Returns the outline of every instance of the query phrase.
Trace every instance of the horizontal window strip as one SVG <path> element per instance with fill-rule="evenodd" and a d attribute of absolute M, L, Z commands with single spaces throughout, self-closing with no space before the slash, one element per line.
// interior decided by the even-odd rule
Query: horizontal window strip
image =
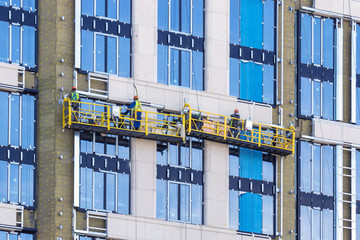
<path fill-rule="evenodd" d="M 157 179 L 161 179 L 166 180 L 194 184 L 203 185 L 203 171 L 199 171 L 186 168 L 181 168 L 169 166 L 159 165 L 157 165 Z"/>
<path fill-rule="evenodd" d="M 158 30 L 158 44 L 159 44 L 181 48 L 197 51 L 204 52 L 204 38 L 197 37 L 189 35 L 178 33 L 161 30 Z"/>
<path fill-rule="evenodd" d="M 234 58 L 244 60 L 256 62 L 265 64 L 274 65 L 276 64 L 275 52 L 264 50 L 247 47 L 234 44 L 230 44 L 230 58 Z"/>
<path fill-rule="evenodd" d="M 304 192 L 300 192 L 300 198 L 299 200 L 301 205 L 308 206 L 314 208 L 329 209 L 334 210 L 334 197 L 332 196 L 328 196 L 321 194 L 308 193 Z"/>
<path fill-rule="evenodd" d="M 81 22 L 81 29 L 86 30 L 108 34 L 122 37 L 131 38 L 131 24 L 120 22 L 115 20 L 113 21 L 108 19 L 104 19 L 96 17 L 82 15 Z"/>
<path fill-rule="evenodd" d="M 256 193 L 264 195 L 274 196 L 275 194 L 275 186 L 273 182 L 269 182 L 258 180 L 244 178 L 232 176 L 230 176 L 229 179 L 229 189 L 238 191 Z"/>
<path fill-rule="evenodd" d="M 6 160 L 11 162 L 15 162 L 27 164 L 35 165 L 35 150 L 30 150 L 18 148 L 8 147 L 0 147 L 0 160 Z"/>
<path fill-rule="evenodd" d="M 334 82 L 334 69 L 322 67 L 323 66 L 318 66 L 311 64 L 307 65 L 302 63 L 300 66 L 300 76 L 309 78 L 323 80 L 327 81 Z"/>
<path fill-rule="evenodd" d="M 87 154 L 81 153 L 80 156 L 80 167 L 85 167 L 97 170 L 109 171 L 127 174 L 130 174 L 130 161 L 113 157 L 94 155 L 96 154 Z"/>
<path fill-rule="evenodd" d="M 12 23 L 16 23 L 22 25 L 33 26 L 37 27 L 37 13 L 21 10 L 23 9 L 16 9 L 8 7 L 0 6 L 0 21 L 4 21 Z"/>

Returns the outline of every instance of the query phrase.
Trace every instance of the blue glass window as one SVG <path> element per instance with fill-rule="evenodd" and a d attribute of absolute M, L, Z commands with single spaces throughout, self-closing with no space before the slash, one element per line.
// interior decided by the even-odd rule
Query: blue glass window
<path fill-rule="evenodd" d="M 270 60 L 266 60 L 265 55 L 270 54 L 274 57 L 275 53 L 275 2 L 272 0 L 230 0 L 230 54 L 230 83 L 229 94 L 238 98 L 245 100 L 265 103 L 274 104 L 274 84 L 275 74 L 274 69 L 275 62 Z"/>
<path fill-rule="evenodd" d="M 300 144 L 300 148 L 301 170 L 301 174 L 300 175 L 301 177 L 300 182 L 301 180 L 300 188 L 301 186 L 301 191 L 306 192 L 310 192 L 311 190 L 311 145 L 307 142 L 301 141 Z"/>
<path fill-rule="evenodd" d="M 129 23 L 131 22 L 131 0 L 119 0 L 119 18 L 120 22 Z"/>
<path fill-rule="evenodd" d="M 19 165 L 14 164 L 10 164 L 10 168 L 9 185 L 9 201 L 13 203 L 15 203 L 19 202 Z"/>
<path fill-rule="evenodd" d="M 22 133 L 21 138 L 22 142 L 21 147 L 27 149 L 34 149 L 34 133 L 35 125 L 34 121 L 35 117 L 35 104 L 34 96 L 28 95 L 22 95 L 22 129 L 21 133 Z"/>
<path fill-rule="evenodd" d="M 239 195 L 238 191 L 230 190 L 229 191 L 229 227 L 232 229 L 238 230 L 239 228 Z"/>
<path fill-rule="evenodd" d="M 327 81 L 323 81 L 322 84 L 322 117 L 326 119 L 330 119 L 330 120 L 334 119 L 334 84 L 331 82 Z"/>
<path fill-rule="evenodd" d="M 10 46 L 9 48 L 10 42 L 9 44 L 10 39 L 9 36 L 9 24 L 8 22 L 0 21 L 0 33 L 2 37 L 0 39 L 0 45 L 2 46 L 0 49 L 0 61 L 4 62 L 8 62 L 9 60 L 9 52 Z"/>
<path fill-rule="evenodd" d="M 159 31 L 158 44 L 158 63 L 157 67 L 158 77 L 158 83 L 187 87 L 196 90 L 204 90 L 203 77 L 203 63 L 204 59 L 203 52 L 203 44 L 204 6 L 204 0 L 158 0 L 158 29 L 164 31 Z M 166 34 L 167 39 L 171 36 L 169 31 L 174 31 L 180 38 L 180 44 L 162 40 Z M 192 36 L 201 41 L 196 41 Z"/>
<path fill-rule="evenodd" d="M 312 167 L 313 175 L 313 191 L 319 193 L 321 192 L 321 146 L 317 145 L 313 145 Z"/>
<path fill-rule="evenodd" d="M 0 43 L 1 47 L 0 52 L 0 62 L 4 62 L 24 66 L 27 70 L 36 71 L 37 63 L 36 65 L 37 43 L 36 39 L 37 23 L 36 19 L 37 15 L 37 11 L 35 7 L 36 0 L 0 0 L 0 5 L 2 8 L 2 14 L 6 15 L 0 22 L 0 32 L 1 36 Z M 7 12 L 11 12 L 11 14 L 7 18 Z M 21 19 L 21 14 L 23 15 Z"/>
<path fill-rule="evenodd" d="M 19 0 L 12 0 L 11 3 L 12 1 L 12 6 L 15 7 L 20 8 L 21 6 L 21 1 Z"/>
<path fill-rule="evenodd" d="M 236 44 L 240 44 L 240 1 L 238 0 L 230 0 L 230 43 Z"/>
<path fill-rule="evenodd" d="M 317 65 L 320 65 L 321 63 L 321 19 L 316 17 L 314 17 L 313 20 L 313 45 L 314 49 L 313 56 L 313 63 Z"/>
<path fill-rule="evenodd" d="M 116 199 L 116 193 L 117 189 L 116 188 L 116 175 L 114 174 L 107 173 L 106 176 L 106 210 L 111 211 L 115 211 Z"/>
<path fill-rule="evenodd" d="M 35 182 L 35 158 L 34 154 L 35 144 L 35 107 L 36 101 L 34 96 L 15 93 L 9 93 L 0 91 L 0 99 L 2 103 L 0 108 L 2 115 L 2 120 L 0 120 L 0 147 L 3 152 L 14 151 L 10 149 L 16 148 L 26 152 L 21 152 L 22 156 L 22 159 L 16 159 L 6 160 L 5 158 L 0 160 L 0 202 L 9 202 L 22 205 L 29 207 L 33 207 L 35 198 L 34 184 Z"/>
<path fill-rule="evenodd" d="M 103 72 L 105 72 L 105 43 L 106 37 L 102 35 L 98 34 L 96 34 L 96 71 Z"/>
<path fill-rule="evenodd" d="M 204 19 L 203 15 L 204 9 L 204 1 L 200 0 L 192 0 L 192 24 L 192 34 L 195 36 L 199 37 L 203 37 L 204 27 Z"/>
<path fill-rule="evenodd" d="M 0 0 L 0 6 L 4 6 L 8 7 L 10 4 L 9 5 L 9 0 Z"/>
<path fill-rule="evenodd" d="M 87 70 L 89 71 L 93 70 L 94 62 L 94 33 L 90 31 L 82 30 L 82 34 L 81 53 L 81 67 L 83 70 Z"/>
<path fill-rule="evenodd" d="M 271 186 L 274 182 L 274 161 L 268 154 L 258 151 L 244 148 L 230 147 L 229 166 L 229 220 L 230 228 L 245 232 L 272 235 L 274 234 L 275 215 L 274 206 L 275 201 L 274 196 L 271 192 L 273 187 Z M 267 190 L 258 191 L 252 188 L 253 184 L 260 184 L 260 181 L 263 186 L 267 185 L 268 186 Z"/>
<path fill-rule="evenodd" d="M 5 161 L 1 161 L 0 159 L 0 201 L 3 202 L 7 202 L 8 190 L 8 182 L 7 175 L 8 177 L 7 171 L 8 173 L 7 162 Z"/>
<path fill-rule="evenodd" d="M 23 164 L 21 170 L 21 203 L 22 205 L 33 206 L 34 192 L 34 167 L 31 165 Z"/>
<path fill-rule="evenodd" d="M 167 209 L 166 211 L 167 203 L 167 181 L 165 180 L 157 179 L 156 184 L 156 199 L 157 197 L 156 204 L 156 216 L 159 220 L 160 219 L 166 220 L 167 218 Z"/>
<path fill-rule="evenodd" d="M 304 13 L 299 13 L 298 24 L 300 28 L 300 32 L 298 48 L 298 54 L 300 55 L 301 63 L 299 63 L 298 79 L 298 112 L 300 116 L 308 118 L 311 117 L 318 117 L 333 120 L 334 118 L 334 89 L 333 85 L 334 79 L 334 51 L 335 47 L 334 40 L 334 20 L 330 18 L 324 18 Z"/>
<path fill-rule="evenodd" d="M 169 28 L 169 15 L 168 0 L 158 0 L 158 28 L 162 30 L 168 30 Z"/>
<path fill-rule="evenodd" d="M 156 189 L 157 193 L 157 211 L 156 215 L 158 219 L 186 222 L 196 224 L 202 224 L 203 206 L 203 189 L 201 176 L 204 174 L 202 172 L 203 152 L 202 148 L 203 142 L 197 139 L 193 138 L 187 140 L 186 144 L 182 146 L 166 143 L 159 143 L 157 153 L 157 162 L 158 166 L 157 177 L 157 185 Z M 192 179 L 181 177 L 175 181 L 171 180 L 166 172 L 169 171 L 178 171 L 182 169 L 179 176 L 193 175 Z"/>
<path fill-rule="evenodd" d="M 21 240 L 33 240 L 34 238 L 33 234 L 21 233 L 20 236 Z"/>
<path fill-rule="evenodd" d="M 311 116 L 312 114 L 312 108 L 311 110 L 312 102 L 312 97 L 311 99 L 312 94 L 311 79 L 303 77 L 301 79 L 300 85 L 300 89 L 301 109 L 300 114 L 306 116 Z"/>
<path fill-rule="evenodd" d="M 118 173 L 118 190 L 117 188 L 118 200 L 117 205 L 118 207 L 117 212 L 120 213 L 125 214 L 129 214 L 129 210 L 130 202 L 129 204 L 130 197 L 129 199 L 130 193 L 130 177 L 128 174 L 124 174 Z"/>
<path fill-rule="evenodd" d="M 275 86 L 274 78 L 275 80 L 274 73 L 274 66 L 270 65 L 263 65 L 263 84 L 262 82 L 263 91 L 262 102 L 270 104 L 273 104 L 274 102 L 274 84 Z"/>
<path fill-rule="evenodd" d="M 333 196 L 334 182 L 334 147 L 332 146 L 323 146 L 322 149 L 322 193 L 325 195 L 329 196 Z"/>
<path fill-rule="evenodd" d="M 94 0 L 85 0 L 81 1 L 81 4 L 82 14 L 85 15 L 93 16 L 94 14 Z"/>
<path fill-rule="evenodd" d="M 301 206 L 300 211 L 300 216 L 301 214 L 300 221 L 301 228 L 300 235 L 300 239 L 311 239 L 311 218 L 312 220 L 311 212 L 311 208 L 306 206 Z"/>
<path fill-rule="evenodd" d="M 130 40 L 131 39 L 127 38 L 120 37 L 119 40 L 119 74 L 117 75 L 124 77 L 130 77 Z"/>
<path fill-rule="evenodd" d="M 318 117 L 321 115 L 321 82 L 319 81 L 313 81 L 313 90 L 312 94 L 313 98 L 313 116 Z"/>
<path fill-rule="evenodd" d="M 240 12 L 241 16 L 240 23 L 240 43 L 242 46 L 251 47 L 259 49 L 262 49 L 263 37 L 263 4 L 262 0 L 241 0 L 240 7 Z"/>
<path fill-rule="evenodd" d="M 82 160 L 80 164 L 80 208 L 87 209 L 104 210 L 110 212 L 115 212 L 123 214 L 129 214 L 130 209 L 129 205 L 130 193 L 130 167 L 129 163 L 130 151 L 130 139 L 113 135 L 101 136 L 100 134 L 89 132 L 81 132 L 80 137 L 80 156 Z M 89 158 L 93 159 L 89 162 L 83 160 Z M 92 151 L 93 143 L 95 146 L 95 152 Z"/>
<path fill-rule="evenodd" d="M 0 111 L 2 115 L 2 116 L 0 119 L 0 132 L 3 133 L 7 133 L 8 131 L 8 125 L 9 107 L 9 94 L 5 92 L 0 91 L 0 102 L 3 104 L 0 104 Z M 0 134 L 0 145 L 8 146 L 8 134 Z"/>
<path fill-rule="evenodd" d="M 91 169 L 85 168 L 81 168 L 81 174 L 80 172 L 81 177 L 80 182 L 80 199 L 81 199 L 80 203 L 80 207 L 86 209 L 92 209 L 92 199 L 93 179 L 93 170 Z"/>
<path fill-rule="evenodd" d="M 11 47 L 11 62 L 19 64 L 20 62 L 20 36 L 21 28 L 20 26 L 12 25 L 11 26 Z"/>
<path fill-rule="evenodd" d="M 84 23 L 81 27 L 81 70 L 95 72 L 107 73 L 127 78 L 130 77 L 131 43 L 131 0 L 100 0 L 96 1 L 92 0 L 82 0 L 82 22 Z M 95 18 L 88 17 L 93 15 L 95 10 Z M 100 29 L 95 26 L 101 26 Z M 89 27 L 94 26 L 94 28 Z"/>
<path fill-rule="evenodd" d="M 263 20 L 263 48 L 266 50 L 270 51 L 274 51 L 275 35 L 275 29 L 274 31 L 275 23 L 275 8 L 274 1 L 272 0 L 266 0 L 262 3 L 264 3 Z"/>
<path fill-rule="evenodd" d="M 96 0 L 96 16 L 102 16 L 106 17 L 106 4 L 107 0 Z"/>
<path fill-rule="evenodd" d="M 33 27 L 27 26 L 23 26 L 23 33 L 22 42 L 23 46 L 22 53 L 22 62 L 24 66 L 34 67 L 35 65 L 35 28 Z"/>
<path fill-rule="evenodd" d="M 303 13 L 301 13 L 301 63 L 309 64 L 312 62 L 311 59 L 311 55 L 312 37 L 312 20 L 310 15 Z"/>
<path fill-rule="evenodd" d="M 20 97 L 21 96 L 12 94 L 10 97 L 11 101 L 10 105 L 11 107 L 11 122 L 10 127 L 11 125 L 10 134 L 10 144 L 14 146 L 19 146 L 20 128 Z"/>
<path fill-rule="evenodd" d="M 97 209 L 104 209 L 105 205 L 104 198 L 104 193 L 105 189 L 104 182 L 104 173 L 100 172 L 95 172 L 94 175 L 94 208 Z"/>
<path fill-rule="evenodd" d="M 327 68 L 333 68 L 334 62 L 334 50 L 333 52 L 334 44 L 334 20 L 328 18 L 324 18 L 326 19 L 323 19 L 323 40 L 324 38 L 323 45 L 323 66 Z"/>
<path fill-rule="evenodd" d="M 298 195 L 299 199 L 298 204 L 300 211 L 299 222 L 299 239 L 333 239 L 334 216 L 333 213 L 335 207 L 334 192 L 334 146 L 314 144 L 308 142 L 300 141 L 299 146 L 300 149 L 298 158 L 300 169 L 299 175 L 301 179 L 298 185 Z M 311 207 L 309 204 L 311 201 Z"/>

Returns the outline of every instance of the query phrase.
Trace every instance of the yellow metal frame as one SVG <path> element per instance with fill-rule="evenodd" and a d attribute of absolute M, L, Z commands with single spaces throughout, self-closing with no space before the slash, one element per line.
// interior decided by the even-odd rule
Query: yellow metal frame
<path fill-rule="evenodd" d="M 226 140 L 238 140 L 249 143 L 255 144 L 259 147 L 269 147 L 275 149 L 289 151 L 294 153 L 295 144 L 295 133 L 294 128 L 287 129 L 271 125 L 253 122 L 251 123 L 252 129 L 246 129 L 246 120 L 232 118 L 228 116 L 192 109 L 189 104 L 185 104 L 183 110 L 184 114 L 170 114 L 146 111 L 140 111 L 142 116 L 142 120 L 138 120 L 133 116 L 137 116 L 138 111 L 132 110 L 132 115 L 127 115 L 121 114 L 121 110 L 125 111 L 128 107 L 121 107 L 120 116 L 112 116 L 111 105 L 72 101 L 67 97 L 63 104 L 63 128 L 69 127 L 73 124 L 79 124 L 85 126 L 104 128 L 104 131 L 117 130 L 124 130 L 130 132 L 140 132 L 146 135 L 153 134 L 161 136 L 167 136 L 176 137 L 185 141 L 185 130 L 188 135 L 193 132 L 197 132 L 207 134 L 218 137 L 226 142 Z M 239 127 L 233 127 L 228 124 L 232 120 L 239 120 Z M 71 107 L 72 103 L 79 104 L 79 110 L 76 111 Z M 140 121 L 140 128 L 136 130 L 134 124 L 136 121 Z M 95 107 L 102 107 L 104 111 L 94 111 Z"/>
<path fill-rule="evenodd" d="M 192 109 L 189 104 L 185 104 L 183 110 L 186 114 L 185 117 L 185 127 L 187 134 L 194 132 L 204 133 L 223 138 L 224 140 L 228 139 L 239 140 L 250 143 L 255 144 L 259 147 L 264 146 L 276 149 L 290 151 L 294 154 L 295 146 L 295 131 L 293 127 L 287 129 L 271 125 L 253 122 L 251 131 L 246 129 L 246 120 L 242 119 L 236 119 L 228 116 Z M 232 120 L 239 120 L 239 127 L 233 127 L 228 124 Z"/>
<path fill-rule="evenodd" d="M 71 127 L 72 124 L 79 124 L 85 126 L 104 128 L 104 131 L 109 131 L 113 129 L 118 130 L 123 130 L 131 132 L 140 132 L 146 135 L 153 134 L 163 136 L 177 137 L 185 141 L 185 133 L 184 124 L 185 120 L 184 115 L 159 113 L 157 112 L 131 110 L 133 111 L 131 115 L 125 115 L 120 113 L 120 116 L 112 116 L 111 105 L 107 105 L 92 103 L 73 101 L 66 97 L 63 104 L 63 128 L 67 127 Z M 71 108 L 72 103 L 79 104 L 79 109 L 77 112 Z M 142 120 L 138 120 L 133 116 L 137 116 L 137 112 L 141 112 Z M 140 122 L 140 128 L 136 130 L 134 124 L 136 120 Z M 104 108 L 104 111 L 95 111 L 95 106 Z M 126 107 L 119 108 L 124 111 L 128 109 Z"/>

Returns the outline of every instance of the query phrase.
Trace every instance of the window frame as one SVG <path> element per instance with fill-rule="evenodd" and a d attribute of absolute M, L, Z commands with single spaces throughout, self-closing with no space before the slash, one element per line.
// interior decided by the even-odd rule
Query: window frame
<path fill-rule="evenodd" d="M 166 157 L 166 163 L 157 157 L 157 172 L 156 181 L 161 180 L 166 187 L 166 193 L 163 192 L 164 189 L 156 188 L 157 196 L 161 190 L 162 195 L 166 195 L 166 206 L 161 206 L 163 211 L 165 209 L 165 219 L 158 216 L 158 208 L 156 214 L 156 219 L 161 219 L 166 221 L 188 223 L 188 224 L 203 225 L 204 223 L 204 187 L 203 176 L 204 152 L 202 148 L 201 165 L 201 170 L 197 169 L 193 169 L 192 149 L 200 149 L 193 146 L 193 140 L 198 138 L 192 138 L 188 137 L 187 142 L 188 146 L 186 146 L 189 150 L 189 166 L 177 165 L 171 164 L 170 157 L 170 142 L 158 142 L 157 147 L 158 149 L 160 145 L 162 149 L 164 146 L 167 150 Z M 184 221 L 180 219 L 170 219 L 170 184 L 189 186 L 189 197 L 188 207 L 189 221 Z M 193 220 L 193 211 L 192 207 L 193 203 L 193 185 L 201 186 L 202 195 L 201 198 L 201 219 L 200 223 Z M 179 144 L 173 145 L 176 146 L 179 160 L 181 159 L 181 149 L 184 145 Z M 177 172 L 178 178 L 180 179 L 175 179 L 171 176 L 170 172 Z M 178 199 L 178 211 L 180 211 L 180 200 L 181 196 L 179 194 Z M 199 138 L 197 142 L 203 146 L 204 142 Z M 190 179 L 185 178 L 187 177 L 179 177 L 180 176 L 184 175 L 191 175 Z M 157 205 L 159 200 L 157 198 Z M 157 148 L 157 152 L 160 152 Z M 162 204 L 165 202 L 161 202 Z"/>
<path fill-rule="evenodd" d="M 79 184 L 79 211 L 94 210 L 104 212 L 111 212 L 119 214 L 130 215 L 131 181 L 131 171 L 130 167 L 131 157 L 130 153 L 131 151 L 131 139 L 128 137 L 123 137 L 121 141 L 126 141 L 128 145 L 127 146 L 129 153 L 129 159 L 124 159 L 119 156 L 119 146 L 124 146 L 120 143 L 120 136 L 108 134 L 107 136 L 103 136 L 103 143 L 104 154 L 96 152 L 96 132 L 90 132 L 84 131 L 80 133 L 80 151 Z M 83 197 L 85 202 L 88 195 L 83 196 L 82 192 L 83 188 L 82 184 L 82 169 L 91 169 L 92 171 L 91 178 L 92 176 L 91 197 L 91 209 L 83 205 Z M 119 196 L 124 193 L 119 190 L 119 174 L 123 174 L 128 176 L 128 204 L 126 212 L 119 212 Z M 103 173 L 103 188 L 102 199 L 103 209 L 95 207 L 96 194 L 95 193 L 95 177 L 96 173 Z M 110 203 L 114 205 L 115 210 L 108 210 L 106 194 L 107 195 L 108 184 L 106 183 L 108 174 L 115 175 L 115 185 L 113 190 L 115 194 L 115 202 Z M 106 154 L 107 144 L 109 138 L 115 139 L 115 155 Z M 91 152 L 87 152 L 88 148 L 82 151 L 81 147 L 82 141 L 91 142 Z M 116 163 L 112 165 L 108 164 L 109 161 L 115 161 Z M 103 159 L 105 161 L 103 166 L 100 164 Z M 89 163 L 89 158 L 91 158 L 91 163 Z M 86 201 L 84 204 L 87 205 Z"/>
<path fill-rule="evenodd" d="M 92 16 L 82 14 L 82 5 L 84 0 L 80 0 L 80 8 L 75 10 L 79 13 L 79 24 L 76 24 L 75 36 L 76 40 L 75 47 L 80 48 L 75 51 L 75 66 L 81 74 L 87 74 L 90 72 L 110 75 L 114 75 L 119 77 L 128 78 L 132 78 L 132 0 L 129 0 L 130 6 L 130 11 L 129 15 L 130 19 L 130 23 L 120 21 L 120 0 L 116 0 L 117 10 L 117 19 L 101 16 L 96 16 L 96 1 L 92 2 L 94 3 Z M 92 39 L 92 52 L 86 52 L 87 54 L 91 54 L 93 58 L 92 61 L 92 69 L 85 69 L 89 66 L 84 66 L 83 61 L 83 31 L 89 32 L 93 34 Z M 107 61 L 108 52 L 114 52 L 112 51 L 108 51 L 107 44 L 107 37 L 116 38 L 116 62 L 113 62 L 112 65 L 116 64 L 115 73 L 109 72 L 107 70 L 110 65 Z M 105 71 L 97 70 L 97 61 L 96 57 L 97 53 L 97 44 L 96 39 L 97 35 L 105 37 L 104 53 L 105 61 L 103 67 Z M 127 49 L 129 54 L 125 56 L 119 53 L 120 47 L 120 39 L 123 38 L 129 39 L 129 48 Z M 126 65 L 130 67 L 127 69 L 125 75 L 121 70 L 119 64 L 122 57 L 126 57 L 127 61 Z M 105 25 L 105 27 L 96 27 L 99 26 Z M 105 5 L 106 5 L 108 0 L 106 0 Z M 107 11 L 106 6 L 105 7 L 105 11 Z"/>
<path fill-rule="evenodd" d="M 229 167 L 235 167 L 235 164 L 231 164 L 231 156 L 234 156 L 238 159 L 237 164 L 238 168 L 236 176 L 231 175 L 229 170 L 229 211 L 231 212 L 230 206 L 231 196 L 230 198 L 231 193 L 236 193 L 237 197 L 237 227 L 235 230 L 238 232 L 246 232 L 239 229 L 241 212 L 240 205 L 240 196 L 247 193 L 260 195 L 261 199 L 261 209 L 257 209 L 260 211 L 262 218 L 262 225 L 264 220 L 263 216 L 264 216 L 263 208 L 264 206 L 264 196 L 272 197 L 273 201 L 273 220 L 272 224 L 273 228 L 273 234 L 260 233 L 256 232 L 250 232 L 254 234 L 273 237 L 274 239 L 276 230 L 275 228 L 276 218 L 276 200 L 277 202 L 276 194 L 274 193 L 276 170 L 276 162 L 274 156 L 265 152 L 257 151 L 262 153 L 261 170 L 261 180 L 251 179 L 254 177 L 248 178 L 240 177 L 241 161 L 240 150 L 244 148 L 230 145 L 229 152 Z M 269 162 L 273 164 L 273 181 L 263 180 L 264 174 L 264 162 Z M 269 187 L 268 184 L 272 184 L 271 193 L 264 191 L 264 189 Z M 254 190 L 256 189 L 252 187 L 259 184 L 262 186 L 260 191 Z M 229 212 L 229 227 L 232 229 L 230 226 L 233 223 L 230 223 L 232 215 Z M 249 184 L 251 187 L 247 188 Z"/>
<path fill-rule="evenodd" d="M 298 70 L 297 71 L 296 95 L 297 101 L 296 113 L 298 118 L 306 119 L 319 118 L 334 121 L 336 112 L 335 77 L 336 63 L 335 65 L 336 53 L 336 43 L 335 39 L 336 35 L 335 22 L 336 18 L 325 17 L 308 13 L 303 11 L 298 11 L 297 18 L 297 34 L 296 41 Z M 302 114 L 304 103 L 302 100 L 302 91 L 304 91 L 302 84 L 302 78 L 310 79 L 311 83 L 311 115 Z M 328 61 L 325 62 L 326 58 L 324 52 L 326 47 L 330 47 L 324 42 L 325 30 L 332 25 L 325 24 L 326 19 L 333 22 L 331 35 L 333 36 L 332 43 L 332 67 L 328 67 Z M 302 21 L 305 21 L 304 23 L 309 23 L 308 21 L 302 20 L 303 16 L 310 18 L 310 34 L 310 62 L 303 63 L 302 55 L 308 57 L 306 52 L 303 53 L 302 45 L 302 41 L 306 41 L 308 35 L 302 36 L 302 33 L 306 34 Z M 315 42 L 314 32 L 315 26 L 315 18 L 320 20 L 320 44 L 319 48 L 320 60 L 320 64 L 315 63 Z M 314 83 L 319 81 L 321 82 L 320 95 L 320 116 L 315 115 L 314 110 L 314 91 L 313 93 Z M 324 82 L 328 82 L 332 87 L 332 99 L 324 99 L 324 97 L 328 97 L 329 94 L 325 94 L 324 90 L 325 86 Z M 331 113 L 325 112 L 325 104 L 327 108 L 331 103 L 332 107 Z"/>
<path fill-rule="evenodd" d="M 240 62 L 250 62 L 261 65 L 262 69 L 262 77 L 261 81 L 262 85 L 261 92 L 262 90 L 262 100 L 257 102 L 257 99 L 253 99 L 249 100 L 241 96 L 242 87 L 241 84 L 241 65 L 239 68 L 238 79 L 234 80 L 238 82 L 238 89 L 236 89 L 237 95 L 233 95 L 229 87 L 228 94 L 229 96 L 233 96 L 242 101 L 253 102 L 269 105 L 275 108 L 276 104 L 276 87 L 277 79 L 277 52 L 277 48 L 276 44 L 277 40 L 276 30 L 277 24 L 276 20 L 277 16 L 277 1 L 272 1 L 274 5 L 274 32 L 273 51 L 268 50 L 264 49 L 264 35 L 262 37 L 262 48 L 260 49 L 252 47 L 248 47 L 241 43 L 241 0 L 237 0 L 240 13 L 237 13 L 240 17 L 237 24 L 239 28 L 238 30 L 239 38 L 236 43 L 230 42 L 230 50 L 229 59 L 233 59 L 238 60 L 240 66 Z M 263 93 L 264 80 L 268 78 L 264 78 L 264 65 L 273 65 L 273 72 L 274 76 L 272 76 L 273 81 L 272 98 L 272 103 L 268 103 L 264 101 L 265 94 Z M 262 35 L 265 32 L 265 27 L 264 20 L 265 14 L 264 1 L 262 1 L 263 6 L 262 9 Z M 229 67 L 229 86 L 233 85 L 232 84 L 231 73 L 231 69 Z M 229 35 L 231 40 L 231 25 L 230 27 Z M 233 17 L 229 16 L 229 21 L 231 21 Z"/>

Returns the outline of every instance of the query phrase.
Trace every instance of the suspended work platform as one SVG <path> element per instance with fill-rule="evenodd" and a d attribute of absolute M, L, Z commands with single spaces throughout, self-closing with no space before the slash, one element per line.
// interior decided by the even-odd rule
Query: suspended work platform
<path fill-rule="evenodd" d="M 222 143 L 232 145 L 263 151 L 283 156 L 294 153 L 295 132 L 293 128 L 287 129 L 272 125 L 257 123 L 248 120 L 232 118 L 231 117 L 193 109 L 186 103 L 181 114 L 172 114 L 144 111 L 136 111 L 132 110 L 128 116 L 124 114 L 128 107 L 115 106 L 93 103 L 72 101 L 67 98 L 63 104 L 63 128 L 71 128 L 75 130 L 83 130 L 125 136 L 155 140 L 176 143 L 185 142 L 185 135 Z M 134 117 L 141 112 L 141 120 Z M 231 121 L 238 121 L 238 125 L 230 124 Z"/>
<path fill-rule="evenodd" d="M 183 111 L 185 114 L 185 127 L 187 135 L 218 142 L 268 152 L 283 156 L 294 153 L 295 132 L 293 128 L 287 129 L 272 125 L 257 123 L 248 120 L 233 118 L 228 116 L 192 109 L 190 105 L 185 104 Z M 238 121 L 238 126 L 230 126 L 231 119 L 233 121 Z"/>
<path fill-rule="evenodd" d="M 75 130 L 83 130 L 109 134 L 156 140 L 176 143 L 179 142 L 185 141 L 184 116 L 175 114 L 169 114 L 145 111 L 136 111 L 132 110 L 129 115 L 124 115 L 124 113 L 127 109 L 127 107 L 123 107 L 99 104 L 95 103 L 82 102 L 72 101 L 68 98 L 64 100 L 63 107 L 63 128 L 71 128 Z M 136 119 L 138 112 L 141 112 L 141 120 Z M 73 107 L 77 105 L 79 107 Z"/>

